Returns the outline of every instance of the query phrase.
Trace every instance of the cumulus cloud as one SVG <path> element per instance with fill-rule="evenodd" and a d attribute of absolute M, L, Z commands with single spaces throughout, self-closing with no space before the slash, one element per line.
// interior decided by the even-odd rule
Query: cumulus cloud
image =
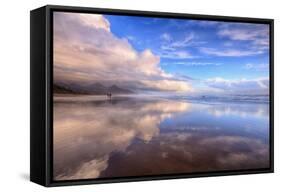
<path fill-rule="evenodd" d="M 246 94 L 268 94 L 269 90 L 269 80 L 268 78 L 264 78 L 252 79 L 251 80 L 247 79 L 229 80 L 218 77 L 214 78 L 208 79 L 204 82 L 209 86 L 220 90 L 222 90 L 227 93 Z"/>
<path fill-rule="evenodd" d="M 167 80 L 161 80 L 159 81 L 154 81 L 154 83 L 153 84 L 148 81 L 142 81 L 143 84 L 150 88 L 155 89 L 161 89 L 162 87 L 166 87 L 166 90 L 169 91 L 175 91 L 177 90 L 182 91 L 180 90 L 192 91 L 192 88 L 187 84 L 183 81 Z"/>
<path fill-rule="evenodd" d="M 89 14 L 67 13 L 58 12 L 54 14 L 54 77 L 55 81 L 87 83 L 100 82 L 107 81 L 121 84 L 126 83 L 135 88 L 147 86 L 149 88 L 153 87 L 158 90 L 169 91 L 186 91 L 190 90 L 190 86 L 187 82 L 181 81 L 167 83 L 173 75 L 167 73 L 160 68 L 160 57 L 154 54 L 149 48 L 142 51 L 135 50 L 126 38 L 120 38 L 114 35 L 110 30 L 110 24 L 108 20 L 101 15 Z M 186 53 L 178 53 L 176 56 L 184 58 L 190 56 Z M 157 86 L 162 81 L 166 86 Z M 156 78 L 158 81 L 154 81 Z"/>
<path fill-rule="evenodd" d="M 83 25 L 91 27 L 98 29 L 103 29 L 109 32 L 110 32 L 110 23 L 101 15 L 85 14 L 78 14 L 77 19 L 82 22 Z M 75 16 L 72 17 L 75 19 Z"/>

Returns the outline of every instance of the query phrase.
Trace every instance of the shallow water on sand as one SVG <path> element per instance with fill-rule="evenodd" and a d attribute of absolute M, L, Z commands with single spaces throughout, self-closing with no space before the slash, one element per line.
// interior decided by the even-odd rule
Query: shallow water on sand
<path fill-rule="evenodd" d="M 264 168 L 269 168 L 269 113 L 268 104 L 258 103 L 199 103 L 169 99 L 151 98 L 147 99 L 138 97 L 114 97 L 110 100 L 100 96 L 55 96 L 54 101 L 54 129 L 53 172 L 55 180 L 65 180 L 148 175 L 173 174 L 245 169 Z"/>

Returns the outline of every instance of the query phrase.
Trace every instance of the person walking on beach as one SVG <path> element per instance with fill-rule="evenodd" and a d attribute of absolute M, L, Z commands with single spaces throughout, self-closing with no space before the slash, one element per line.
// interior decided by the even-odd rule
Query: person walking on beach
<path fill-rule="evenodd" d="M 107 97 L 111 100 L 112 97 L 112 93 L 110 91 L 108 94 L 107 92 Z"/>

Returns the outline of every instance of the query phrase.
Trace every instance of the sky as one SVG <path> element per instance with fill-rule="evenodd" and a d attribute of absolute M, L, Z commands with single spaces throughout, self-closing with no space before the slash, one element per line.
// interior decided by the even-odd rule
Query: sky
<path fill-rule="evenodd" d="M 114 84 L 136 90 L 145 91 L 157 91 L 187 94 L 222 94 L 268 94 L 269 80 L 269 25 L 259 24 L 224 22 L 159 18 L 130 16 L 87 14 L 54 12 L 54 80 L 58 82 L 78 82 L 82 84 L 88 84 L 99 82 L 107 85 Z"/>

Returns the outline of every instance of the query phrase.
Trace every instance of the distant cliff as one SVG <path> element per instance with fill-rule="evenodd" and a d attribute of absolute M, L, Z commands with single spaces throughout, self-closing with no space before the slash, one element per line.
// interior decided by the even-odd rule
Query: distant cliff
<path fill-rule="evenodd" d="M 116 85 L 108 86 L 110 87 L 105 86 L 100 83 L 96 83 L 85 86 L 73 85 L 74 84 L 70 85 L 56 84 L 56 82 L 53 86 L 53 91 L 54 93 L 67 94 L 87 94 L 100 95 L 104 95 L 108 93 L 115 94 L 130 94 L 134 93 L 134 92 L 128 89 L 122 88 Z"/>
<path fill-rule="evenodd" d="M 53 87 L 53 93 L 68 94 L 76 94 L 76 92 L 72 90 L 71 89 L 61 85 L 54 84 Z"/>

